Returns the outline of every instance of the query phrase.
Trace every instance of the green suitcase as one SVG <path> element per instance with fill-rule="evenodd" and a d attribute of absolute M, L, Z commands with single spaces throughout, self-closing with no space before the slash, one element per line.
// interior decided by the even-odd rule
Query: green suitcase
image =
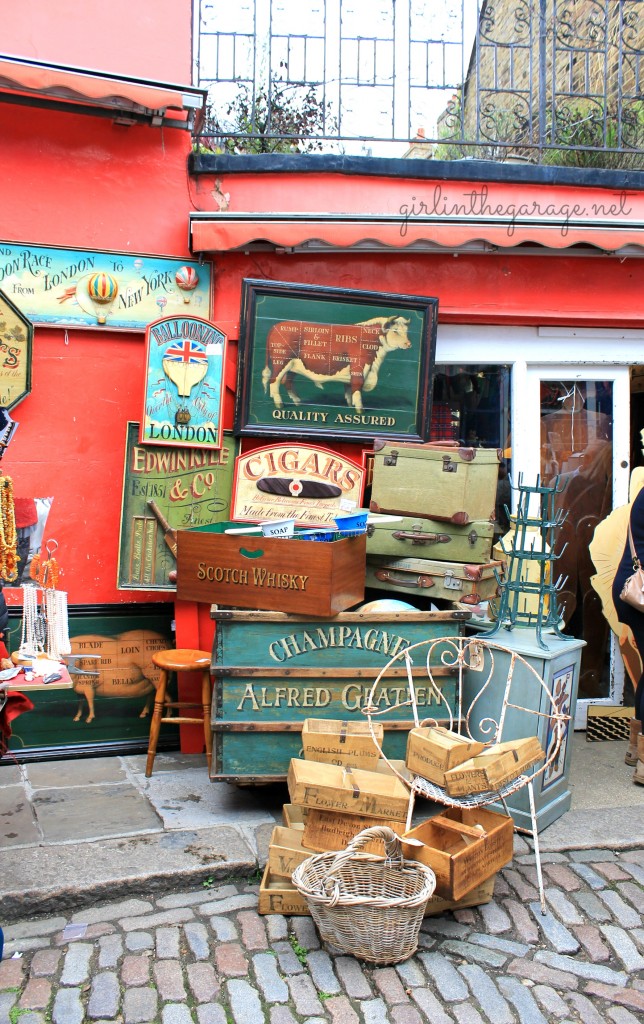
<path fill-rule="evenodd" d="M 502 453 L 496 449 L 479 449 L 435 444 L 391 443 L 376 439 L 374 443 L 374 452 L 371 511 L 392 513 L 450 522 L 461 526 L 478 520 L 494 522 L 499 465 Z"/>
<path fill-rule="evenodd" d="M 498 595 L 498 577 L 503 581 L 505 570 L 505 563 L 501 561 L 491 561 L 485 564 L 470 564 L 411 558 L 401 559 L 382 557 L 367 557 L 366 585 L 373 588 L 409 594 L 422 595 L 430 598 L 475 605 Z"/>
<path fill-rule="evenodd" d="M 403 518 L 399 523 L 375 522 L 369 523 L 367 529 L 367 555 L 388 555 L 404 558 L 408 556 L 428 557 L 437 561 L 482 563 L 490 561 L 494 529 L 494 524 L 488 521 L 476 521 L 462 526 L 416 516 Z"/>

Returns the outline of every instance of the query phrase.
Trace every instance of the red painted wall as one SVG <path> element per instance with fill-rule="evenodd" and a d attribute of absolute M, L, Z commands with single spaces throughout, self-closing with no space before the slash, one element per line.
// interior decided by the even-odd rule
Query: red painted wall
<path fill-rule="evenodd" d="M 192 0 L 156 0 L 152 3 L 111 0 L 109 5 L 71 0 L 30 0 L 26 3 L 7 3 L 2 6 L 2 52 L 10 55 L 104 71 L 108 73 L 185 84 L 191 83 L 191 46 Z"/>
<path fill-rule="evenodd" d="M 54 496 L 45 536 L 59 541 L 58 555 L 70 604 L 124 603 L 171 599 L 170 595 L 116 591 L 116 574 L 126 422 L 140 419 L 144 381 L 144 335 L 90 330 L 65 331 L 41 327 L 35 330 L 31 394 L 11 412 L 20 425 L 3 460 L 3 471 L 13 477 L 17 496 Z M 188 257 L 187 211 L 192 207 L 186 165 L 191 143 L 189 132 L 167 128 L 115 126 L 109 119 L 0 104 L 0 181 L 0 241 Z M 192 6 L 189 0 L 133 4 L 118 0 L 107 8 L 64 1 L 35 0 L 26 5 L 12 5 L 3 12 L 3 50 L 10 54 L 156 80 L 191 84 Z M 22 591 L 6 589 L 8 602 L 19 603 Z M 8 294 L 18 306 L 20 297 Z"/>

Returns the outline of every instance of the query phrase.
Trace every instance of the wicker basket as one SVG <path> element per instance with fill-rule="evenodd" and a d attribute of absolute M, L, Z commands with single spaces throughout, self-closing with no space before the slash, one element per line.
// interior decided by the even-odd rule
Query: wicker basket
<path fill-rule="evenodd" d="M 293 873 L 292 882 L 306 899 L 312 916 L 324 941 L 348 954 L 379 965 L 398 963 L 410 957 L 417 948 L 419 931 L 428 899 L 433 895 L 436 881 L 433 871 L 424 864 L 403 859 L 400 839 L 388 826 L 374 826 L 359 833 L 343 851 L 318 854 L 301 863 Z M 359 851 L 363 845 L 380 838 L 385 844 L 385 857 L 379 857 Z"/>

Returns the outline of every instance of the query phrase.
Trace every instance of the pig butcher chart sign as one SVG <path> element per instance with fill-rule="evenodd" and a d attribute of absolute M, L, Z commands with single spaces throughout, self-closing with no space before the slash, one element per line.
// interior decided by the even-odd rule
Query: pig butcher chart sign
<path fill-rule="evenodd" d="M 235 427 L 237 435 L 290 434 L 304 439 L 330 437 L 346 441 L 372 440 L 379 432 L 392 439 L 427 440 L 430 420 L 438 299 L 432 298 L 335 289 L 303 285 L 275 285 L 270 282 L 244 280 Z"/>

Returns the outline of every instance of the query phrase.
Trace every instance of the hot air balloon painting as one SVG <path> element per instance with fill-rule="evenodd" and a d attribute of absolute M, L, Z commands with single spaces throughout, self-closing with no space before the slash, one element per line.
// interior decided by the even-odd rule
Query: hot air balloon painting
<path fill-rule="evenodd" d="M 146 353 L 147 363 L 145 408 L 140 430 L 141 444 L 171 444 L 194 447 L 220 448 L 222 443 L 221 412 L 226 335 L 208 321 L 193 316 L 173 315 L 151 323 L 146 330 Z"/>
<path fill-rule="evenodd" d="M 91 275 L 87 282 L 87 291 L 90 301 L 96 310 L 97 322 L 105 325 L 110 308 L 118 295 L 118 285 L 116 279 L 111 275 L 105 272 L 98 272 Z"/>
<path fill-rule="evenodd" d="M 202 381 L 208 370 L 208 356 L 204 347 L 200 342 L 185 339 L 166 348 L 162 364 L 165 375 L 175 384 L 179 397 L 189 399 L 194 386 Z M 182 403 L 177 411 L 174 422 L 181 423 L 189 423 L 191 415 L 186 403 Z"/>
<path fill-rule="evenodd" d="M 191 293 L 196 287 L 199 281 L 199 276 L 194 268 L 187 266 L 183 266 L 176 271 L 175 278 L 176 283 L 183 293 L 183 299 L 184 303 L 189 303 L 191 298 Z"/>

